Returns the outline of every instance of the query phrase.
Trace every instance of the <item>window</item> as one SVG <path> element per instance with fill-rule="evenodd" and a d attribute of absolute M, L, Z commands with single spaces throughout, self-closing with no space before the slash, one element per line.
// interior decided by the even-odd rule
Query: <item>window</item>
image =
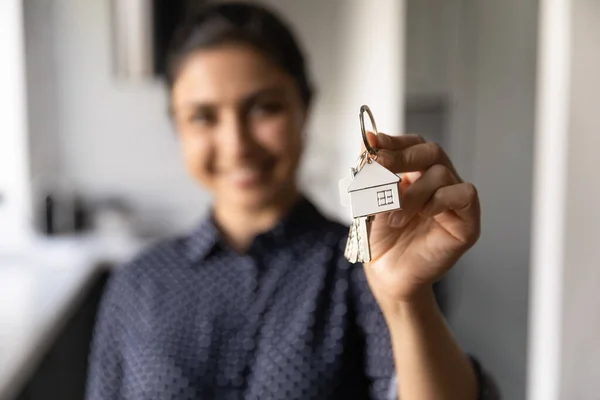
<path fill-rule="evenodd" d="M 385 190 L 377 192 L 377 194 L 378 206 L 384 206 L 388 205 L 393 204 L 393 200 L 392 189 L 387 189 L 389 190 Z"/>

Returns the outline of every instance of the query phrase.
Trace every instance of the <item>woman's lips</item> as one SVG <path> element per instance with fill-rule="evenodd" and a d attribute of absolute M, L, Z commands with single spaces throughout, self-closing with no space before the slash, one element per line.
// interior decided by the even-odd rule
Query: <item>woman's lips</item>
<path fill-rule="evenodd" d="M 244 167 L 231 170 L 226 173 L 226 178 L 227 182 L 235 186 L 242 188 L 247 188 L 255 185 L 259 183 L 264 176 L 265 170 L 257 167 Z"/>

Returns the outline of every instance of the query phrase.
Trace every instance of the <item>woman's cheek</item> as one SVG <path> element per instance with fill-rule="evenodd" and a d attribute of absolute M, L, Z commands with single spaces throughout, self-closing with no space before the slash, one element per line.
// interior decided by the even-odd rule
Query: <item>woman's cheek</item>
<path fill-rule="evenodd" d="M 295 146 L 294 145 L 296 133 L 294 127 L 289 118 L 280 118 L 274 120 L 262 127 L 259 131 L 260 140 L 273 156 L 290 158 L 290 152 L 294 150 Z"/>
<path fill-rule="evenodd" d="M 190 174 L 195 179 L 208 188 L 214 187 L 214 173 L 212 173 L 210 145 L 207 140 L 203 140 L 200 138 L 192 138 L 188 137 L 182 141 L 186 166 Z"/>

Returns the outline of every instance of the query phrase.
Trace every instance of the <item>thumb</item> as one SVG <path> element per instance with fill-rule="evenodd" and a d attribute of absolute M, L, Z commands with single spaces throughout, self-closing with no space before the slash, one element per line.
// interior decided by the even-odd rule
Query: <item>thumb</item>
<path fill-rule="evenodd" d="M 370 131 L 368 131 L 366 132 L 367 136 L 367 139 L 369 143 L 372 147 L 377 148 L 378 146 L 378 138 L 376 134 Z M 366 149 L 364 143 L 362 143 L 361 146 L 361 155 Z"/>

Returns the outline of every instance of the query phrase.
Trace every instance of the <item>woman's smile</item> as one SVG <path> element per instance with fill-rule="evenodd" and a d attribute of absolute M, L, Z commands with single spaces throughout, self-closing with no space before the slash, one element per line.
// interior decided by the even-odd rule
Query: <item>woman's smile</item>
<path fill-rule="evenodd" d="M 219 179 L 225 181 L 225 183 L 233 185 L 238 188 L 241 189 L 251 188 L 257 186 L 266 179 L 268 175 L 268 171 L 266 168 L 256 165 L 246 165 L 242 166 L 238 166 L 231 168 L 219 170 L 218 175 Z"/>

